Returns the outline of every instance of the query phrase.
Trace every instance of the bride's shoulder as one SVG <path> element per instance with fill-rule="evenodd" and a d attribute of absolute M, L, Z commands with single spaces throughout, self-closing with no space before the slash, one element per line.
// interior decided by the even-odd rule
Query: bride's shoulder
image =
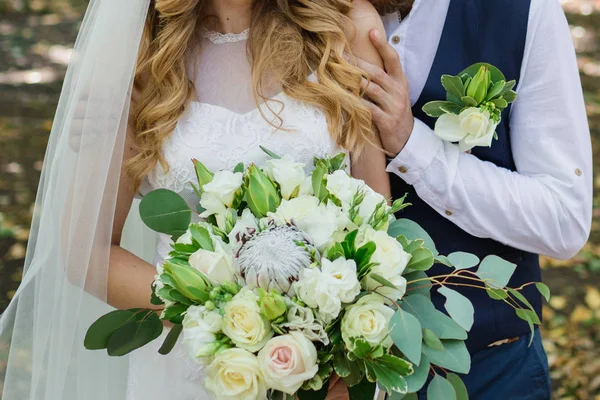
<path fill-rule="evenodd" d="M 346 29 L 349 41 L 350 41 L 354 55 L 373 63 L 381 64 L 381 59 L 379 54 L 369 39 L 369 32 L 373 29 L 378 29 L 381 34 L 385 35 L 385 30 L 383 22 L 375 7 L 367 0 L 354 0 L 352 9 L 348 15 L 349 21 Z"/>

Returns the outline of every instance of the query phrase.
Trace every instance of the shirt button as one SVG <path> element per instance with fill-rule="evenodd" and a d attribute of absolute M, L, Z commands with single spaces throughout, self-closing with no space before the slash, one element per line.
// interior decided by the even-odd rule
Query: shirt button
<path fill-rule="evenodd" d="M 399 44 L 401 40 L 400 36 L 396 35 L 394 35 L 391 40 L 394 45 L 395 43 L 395 45 Z"/>
<path fill-rule="evenodd" d="M 398 169 L 398 170 L 401 174 L 402 172 L 403 174 L 408 172 L 408 169 L 404 166 L 400 166 Z"/>
<path fill-rule="evenodd" d="M 582 172 L 581 169 L 577 168 L 575 171 L 575 174 L 578 176 L 582 176 Z"/>
<path fill-rule="evenodd" d="M 454 214 L 450 211 L 448 209 L 447 211 L 446 209 L 445 214 L 450 217 L 451 216 Z"/>

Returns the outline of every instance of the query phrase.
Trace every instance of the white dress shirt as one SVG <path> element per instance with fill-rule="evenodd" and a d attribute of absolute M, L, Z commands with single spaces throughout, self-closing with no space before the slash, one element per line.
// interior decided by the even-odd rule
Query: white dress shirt
<path fill-rule="evenodd" d="M 564 259 L 574 256 L 586 242 L 590 230 L 592 206 L 592 161 L 590 136 L 575 52 L 566 19 L 558 0 L 532 0 L 522 70 L 517 90 L 518 98 L 512 107 L 510 118 L 512 151 L 517 171 L 513 172 L 459 151 L 456 145 L 442 141 L 421 121 L 415 119 L 415 127 L 404 149 L 388 166 L 388 172 L 396 174 L 415 188 L 418 195 L 437 212 L 473 236 L 492 239 L 522 250 Z M 442 33 L 450 0 L 416 0 L 413 10 L 405 20 L 400 23 L 396 14 L 384 16 L 389 41 L 399 53 L 410 87 L 410 99 L 415 104 L 426 83 Z"/>

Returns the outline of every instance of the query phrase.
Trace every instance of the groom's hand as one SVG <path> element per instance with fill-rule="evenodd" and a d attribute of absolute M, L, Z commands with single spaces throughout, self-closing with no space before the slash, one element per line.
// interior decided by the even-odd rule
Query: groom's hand
<path fill-rule="evenodd" d="M 375 28 L 369 34 L 371 41 L 382 57 L 385 70 L 363 60 L 358 59 L 358 67 L 367 73 L 371 80 L 370 82 L 363 78 L 362 88 L 366 95 L 365 103 L 371 110 L 374 122 L 379 131 L 384 149 L 395 156 L 403 149 L 409 138 L 414 126 L 414 122 L 409 94 L 408 81 L 403 71 L 399 56 L 393 47 L 385 40 L 385 36 Z"/>

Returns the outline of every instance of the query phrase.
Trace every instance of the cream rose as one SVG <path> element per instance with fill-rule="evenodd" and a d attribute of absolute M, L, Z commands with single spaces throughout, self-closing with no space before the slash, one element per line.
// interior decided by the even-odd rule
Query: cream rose
<path fill-rule="evenodd" d="M 228 171 L 217 171 L 214 176 L 212 181 L 204 185 L 200 201 L 200 205 L 206 210 L 200 216 L 205 218 L 215 214 L 224 212 L 229 208 L 231 208 L 237 191 L 240 189 L 243 181 L 243 173 L 235 173 Z"/>
<path fill-rule="evenodd" d="M 304 164 L 296 162 L 288 155 L 284 155 L 281 159 L 272 159 L 267 161 L 264 171 L 267 175 L 270 178 L 279 184 L 281 192 L 283 198 L 287 200 L 296 192 L 296 196 L 305 182 L 306 176 L 304 169 Z"/>
<path fill-rule="evenodd" d="M 248 351 L 237 348 L 233 348 L 219 352 L 211 363 L 206 367 L 205 387 L 221 400 L 261 400 L 266 399 L 267 393 L 267 387 L 260 371 L 260 365 L 257 357 Z"/>
<path fill-rule="evenodd" d="M 219 239 L 213 238 L 214 251 L 210 251 L 202 249 L 198 250 L 189 257 L 189 262 L 192 267 L 203 273 L 206 277 L 210 279 L 213 284 L 220 284 L 227 281 L 231 282 L 235 282 L 235 276 L 233 262 L 233 255 L 227 244 L 223 242 Z"/>
<path fill-rule="evenodd" d="M 313 343 L 302 334 L 298 332 L 292 332 L 288 334 L 272 338 L 258 354 L 258 358 L 262 374 L 268 387 L 291 395 L 296 393 L 305 381 L 313 378 L 318 371 L 317 358 L 317 352 Z"/>
<path fill-rule="evenodd" d="M 498 124 L 491 119 L 489 111 L 475 107 L 471 107 L 464 110 L 458 115 L 446 113 L 439 117 L 435 126 L 435 134 L 442 139 L 451 142 L 458 142 L 461 151 L 466 151 L 471 149 L 476 146 L 483 146 L 490 147 Z"/>
<path fill-rule="evenodd" d="M 259 351 L 273 335 L 269 322 L 260 315 L 260 308 L 258 304 L 258 297 L 249 288 L 243 288 L 232 300 L 225 304 L 222 328 L 223 332 L 239 347 L 254 352 Z"/>
<path fill-rule="evenodd" d="M 342 319 L 341 328 L 342 338 L 348 349 L 352 351 L 354 348 L 351 339 L 361 337 L 373 346 L 381 344 L 386 348 L 391 346 L 393 342 L 389 335 L 389 322 L 394 314 L 394 310 L 385 305 L 382 297 L 376 294 L 370 294 L 361 298 L 354 304 L 348 307 Z"/>

